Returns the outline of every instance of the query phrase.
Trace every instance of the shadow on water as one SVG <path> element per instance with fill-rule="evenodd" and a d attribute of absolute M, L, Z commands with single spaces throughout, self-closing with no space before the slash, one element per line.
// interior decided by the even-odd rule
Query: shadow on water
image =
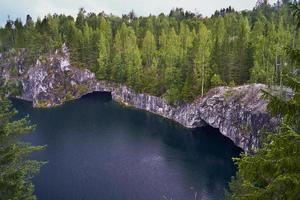
<path fill-rule="evenodd" d="M 224 189 L 236 171 L 231 158 L 238 156 L 240 151 L 229 139 L 221 135 L 218 130 L 209 127 L 194 129 L 187 129 L 174 122 L 147 112 L 125 107 L 112 101 L 110 93 L 93 93 L 61 106 L 49 109 L 33 109 L 31 103 L 13 99 L 14 106 L 19 110 L 19 116 L 30 115 L 30 120 L 38 126 L 35 132 L 24 139 L 36 145 L 44 143 L 48 146 L 46 150 L 33 155 L 34 159 L 50 161 L 34 180 L 36 187 L 36 194 L 39 199 L 46 200 L 75 200 L 80 199 L 93 200 L 97 199 L 110 200 L 161 199 L 165 197 L 175 199 L 193 199 L 194 193 L 198 192 L 198 199 L 224 199 Z"/>

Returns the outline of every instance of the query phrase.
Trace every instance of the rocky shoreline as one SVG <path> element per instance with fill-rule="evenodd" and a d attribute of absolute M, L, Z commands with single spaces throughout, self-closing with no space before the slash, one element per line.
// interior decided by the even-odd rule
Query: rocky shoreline
<path fill-rule="evenodd" d="M 56 52 L 55 54 L 41 57 L 32 65 L 25 67 L 24 58 L 26 54 L 26 50 L 16 52 L 12 51 L 6 54 L 0 54 L 0 76 L 6 84 L 14 84 L 22 89 L 19 98 L 33 102 L 33 106 L 38 107 L 51 107 L 63 104 L 66 101 L 79 98 L 83 95 L 97 91 L 102 92 L 111 92 L 112 99 L 118 102 L 162 116 L 175 121 L 188 128 L 195 128 L 209 125 L 220 130 L 223 135 L 229 138 L 238 146 L 247 152 L 253 151 L 259 147 L 259 138 L 262 130 L 271 131 L 275 129 L 279 123 L 279 119 L 270 117 L 267 111 L 267 101 L 263 99 L 261 90 L 268 88 L 265 85 L 259 84 L 246 85 L 237 87 L 220 87 L 212 89 L 203 96 L 196 99 L 193 103 L 176 106 L 172 106 L 163 98 L 154 96 L 147 94 L 139 94 L 126 86 L 105 81 L 98 81 L 93 73 L 86 69 L 82 69 L 72 66 L 67 47 L 63 46 L 62 50 Z"/>

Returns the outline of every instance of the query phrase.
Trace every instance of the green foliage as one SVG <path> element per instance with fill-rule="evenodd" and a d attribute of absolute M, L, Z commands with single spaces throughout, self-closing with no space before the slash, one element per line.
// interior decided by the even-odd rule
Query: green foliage
<path fill-rule="evenodd" d="M 238 172 L 236 176 L 230 184 L 230 190 L 235 192 L 227 196 L 229 198 L 235 200 L 264 200 L 268 199 L 287 200 L 300 199 L 300 161 L 299 157 L 300 153 L 300 135 L 287 126 L 283 126 L 280 132 L 269 137 L 272 142 L 265 145 L 254 155 L 243 155 L 239 158 L 235 159 L 236 163 L 238 166 Z"/>
<path fill-rule="evenodd" d="M 146 68 L 147 67 L 152 66 L 153 62 L 153 58 L 154 60 L 157 53 L 156 52 L 156 43 L 154 35 L 149 31 L 147 31 L 143 41 L 142 54 L 143 58 L 143 62 Z"/>
<path fill-rule="evenodd" d="M 271 99 L 270 104 L 269 102 L 268 108 L 274 116 L 275 115 L 280 114 L 284 116 L 286 123 L 287 123 L 292 127 L 293 127 L 295 131 L 300 131 L 300 81 L 299 77 L 295 77 L 292 73 L 288 76 L 284 77 L 285 81 L 285 86 L 286 86 L 292 89 L 294 94 L 292 98 L 286 98 L 286 95 L 284 95 L 284 91 L 280 91 L 278 96 L 277 94 L 273 95 L 265 91 L 265 92 Z M 288 53 L 298 68 L 299 71 L 300 67 L 300 63 L 298 59 L 300 56 L 300 50 L 298 49 L 288 49 Z M 295 55 L 297 59 L 293 60 Z"/>
<path fill-rule="evenodd" d="M 78 96 L 81 95 L 85 94 L 88 90 L 88 87 L 85 85 L 76 85 L 76 90 L 75 90 Z"/>
<path fill-rule="evenodd" d="M 29 124 L 28 118 L 24 118 L 19 120 L 14 120 L 17 111 L 13 109 L 11 104 L 9 100 L 4 96 L 3 90 L 1 90 L 0 99 L 0 173 L 0 199 L 12 200 L 17 199 L 32 200 L 37 198 L 33 195 L 34 187 L 31 181 L 34 174 L 36 174 L 44 163 L 32 160 L 27 160 L 27 156 L 34 152 L 42 150 L 45 147 L 39 146 L 31 146 L 27 143 L 20 142 L 22 136 L 31 132 L 35 127 Z"/>
<path fill-rule="evenodd" d="M 211 77 L 211 81 L 210 81 L 212 86 L 214 87 L 221 86 L 223 84 L 223 80 L 222 82 L 220 75 L 216 74 L 215 74 Z"/>
<path fill-rule="evenodd" d="M 111 80 L 118 83 L 126 84 L 139 91 L 162 96 L 176 88 L 177 101 L 189 101 L 197 96 L 202 95 L 211 88 L 221 84 L 228 85 L 254 82 L 283 85 L 285 75 L 293 71 L 291 60 L 286 54 L 285 47 L 291 45 L 295 47 L 300 44 L 300 37 L 297 33 L 298 27 L 291 23 L 299 18 L 299 9 L 293 10 L 288 3 L 284 2 L 276 6 L 272 6 L 266 3 L 259 4 L 251 11 L 236 12 L 232 9 L 223 9 L 217 12 L 210 18 L 202 18 L 195 13 L 185 12 L 181 9 L 172 10 L 169 15 L 137 17 L 131 13 L 120 18 L 112 15 L 88 13 L 81 7 L 76 18 L 63 15 L 48 15 L 34 22 L 28 14 L 25 25 L 19 20 L 8 20 L 6 26 L 0 29 L 0 51 L 6 51 L 12 48 L 27 48 L 25 61 L 29 65 L 36 61 L 37 57 L 45 53 L 53 53 L 65 42 L 69 48 L 72 65 L 82 68 L 88 68 L 95 72 L 97 78 L 101 80 Z M 222 82 L 214 78 L 220 78 Z M 189 89 L 194 90 L 188 93 Z"/>
<path fill-rule="evenodd" d="M 156 59 L 154 59 L 151 67 L 145 68 L 142 77 L 143 82 L 142 83 L 142 92 L 150 93 L 150 94 L 158 96 L 160 95 L 159 90 L 160 92 L 159 88 L 160 80 L 159 82 L 158 72 L 157 63 Z"/>
<path fill-rule="evenodd" d="M 203 23 L 200 23 L 199 27 L 199 31 L 195 39 L 194 44 L 195 55 L 194 64 L 195 68 L 194 70 L 197 87 L 201 90 L 201 95 L 205 94 L 204 93 L 204 88 L 207 88 L 208 83 L 211 71 L 212 70 L 208 67 L 211 50 L 212 41 L 211 38 L 211 33 Z"/>
<path fill-rule="evenodd" d="M 236 85 L 236 84 L 233 80 L 229 82 L 228 86 L 231 87 L 235 87 Z"/>
<path fill-rule="evenodd" d="M 180 95 L 180 91 L 175 87 L 171 87 L 171 88 L 167 90 L 166 94 L 166 98 L 169 103 L 174 105 L 175 104 L 177 103 L 178 97 Z"/>
<path fill-rule="evenodd" d="M 107 47 L 105 43 L 107 39 L 106 39 L 104 34 L 101 32 L 100 31 L 98 47 L 99 51 L 99 55 L 97 60 L 98 62 L 99 68 L 97 72 L 96 71 L 97 77 L 97 78 L 101 80 L 102 79 L 106 79 L 108 78 L 110 73 L 109 70 L 109 57 Z"/>
<path fill-rule="evenodd" d="M 124 83 L 126 79 L 126 69 L 123 67 L 122 62 L 121 53 L 118 51 L 116 51 L 112 63 L 112 72 L 111 79 L 117 82 Z"/>
<path fill-rule="evenodd" d="M 175 67 L 167 67 L 165 71 L 165 83 L 168 89 L 169 88 L 174 88 L 172 89 L 176 88 L 178 89 L 180 87 L 181 83 L 180 77 L 181 73 L 179 68 Z"/>
<path fill-rule="evenodd" d="M 10 95 L 15 97 L 16 96 L 20 96 L 22 91 L 22 85 L 19 81 L 15 80 L 17 81 L 9 80 L 11 81 L 7 81 L 5 87 L 6 85 L 7 90 Z"/>
<path fill-rule="evenodd" d="M 186 102 L 190 102 L 194 100 L 195 96 L 195 90 L 194 85 L 195 85 L 193 77 L 191 73 L 190 72 L 187 76 L 186 81 L 185 79 L 184 85 L 182 89 L 181 96 L 182 94 L 182 100 Z"/>
<path fill-rule="evenodd" d="M 289 200 L 300 199 L 300 124 L 300 81 L 297 73 L 293 73 L 285 77 L 285 85 L 290 88 L 293 89 L 294 95 L 289 97 L 283 94 L 282 86 L 279 92 L 274 94 L 264 90 L 266 96 L 270 99 L 270 103 L 268 104 L 268 108 L 273 115 L 284 116 L 284 121 L 279 131 L 270 135 L 260 149 L 253 155 L 243 155 L 235 160 L 238 167 L 238 171 L 236 177 L 231 180 L 229 192 L 227 194 L 228 199 L 249 200 L 262 200 L 266 199 Z M 299 70 L 300 64 L 299 60 L 300 52 L 297 48 L 288 48 L 287 53 L 296 69 L 294 70 Z"/>

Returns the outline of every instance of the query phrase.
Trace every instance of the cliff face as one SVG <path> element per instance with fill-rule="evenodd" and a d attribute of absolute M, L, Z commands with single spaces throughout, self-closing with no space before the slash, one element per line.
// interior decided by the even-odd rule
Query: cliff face
<path fill-rule="evenodd" d="M 118 87 L 112 90 L 112 98 L 116 101 L 134 106 L 134 107 L 148 111 L 173 120 L 189 128 L 194 128 L 209 125 L 220 130 L 221 133 L 229 138 L 238 146 L 247 152 L 257 149 L 259 145 L 259 136 L 261 130 L 272 131 L 277 127 L 279 122 L 279 118 L 271 118 L 267 111 L 267 101 L 262 98 L 262 89 L 267 89 L 265 85 L 259 84 L 252 84 L 233 88 L 227 87 L 220 87 L 210 90 L 207 94 L 202 97 L 200 97 L 194 102 L 190 104 L 186 104 L 178 107 L 174 107 L 168 104 L 167 101 L 162 98 L 144 94 L 138 94 L 125 86 Z"/>
<path fill-rule="evenodd" d="M 35 107 L 50 107 L 59 105 L 66 101 L 78 98 L 88 93 L 95 91 L 102 91 L 111 92 L 113 100 L 133 107 L 151 112 L 173 120 L 189 128 L 194 128 L 209 125 L 219 129 L 222 134 L 228 137 L 238 146 L 246 151 L 255 150 L 259 145 L 259 135 L 261 129 L 268 130 L 272 130 L 277 127 L 279 120 L 275 118 L 271 118 L 267 112 L 266 107 L 267 103 L 262 97 L 261 89 L 266 89 L 266 85 L 257 84 L 241 86 L 233 88 L 227 87 L 219 87 L 211 90 L 205 95 L 199 98 L 192 103 L 179 106 L 176 107 L 168 104 L 165 99 L 145 94 L 139 94 L 127 87 L 123 85 L 101 81 L 97 81 L 94 74 L 86 69 L 80 69 L 72 66 L 70 62 L 68 50 L 64 45 L 61 50 L 52 55 L 41 57 L 32 65 L 25 67 L 25 59 L 26 51 L 16 52 L 11 52 L 5 55 L 0 55 L 0 76 L 7 84 L 12 82 L 16 85 L 20 85 L 21 91 L 19 98 L 31 101 Z"/>

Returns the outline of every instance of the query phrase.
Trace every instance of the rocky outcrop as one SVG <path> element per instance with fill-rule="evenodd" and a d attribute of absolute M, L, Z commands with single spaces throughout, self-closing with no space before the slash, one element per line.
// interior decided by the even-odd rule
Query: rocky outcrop
<path fill-rule="evenodd" d="M 94 74 L 86 69 L 80 69 L 71 65 L 68 50 L 64 45 L 63 48 L 54 54 L 41 57 L 32 65 L 26 67 L 24 56 L 26 55 L 26 51 L 13 52 L 3 55 L 0 54 L 0 75 L 5 83 L 13 82 L 17 85 L 22 86 L 19 98 L 32 101 L 35 107 L 50 107 L 62 104 L 66 101 L 79 98 L 83 95 L 96 91 L 102 91 L 111 92 L 113 100 L 140 109 L 148 111 L 173 120 L 188 128 L 194 128 L 209 125 L 219 129 L 221 133 L 229 138 L 238 146 L 247 151 L 255 150 L 259 145 L 259 135 L 262 130 L 270 131 L 277 127 L 279 120 L 278 118 L 271 118 L 266 109 L 267 101 L 262 98 L 262 89 L 267 89 L 266 85 L 258 84 L 246 85 L 232 88 L 230 87 L 219 87 L 211 90 L 203 96 L 196 99 L 193 103 L 176 106 L 170 105 L 164 98 L 153 96 L 146 94 L 139 94 L 126 86 L 105 81 L 97 81 Z"/>

